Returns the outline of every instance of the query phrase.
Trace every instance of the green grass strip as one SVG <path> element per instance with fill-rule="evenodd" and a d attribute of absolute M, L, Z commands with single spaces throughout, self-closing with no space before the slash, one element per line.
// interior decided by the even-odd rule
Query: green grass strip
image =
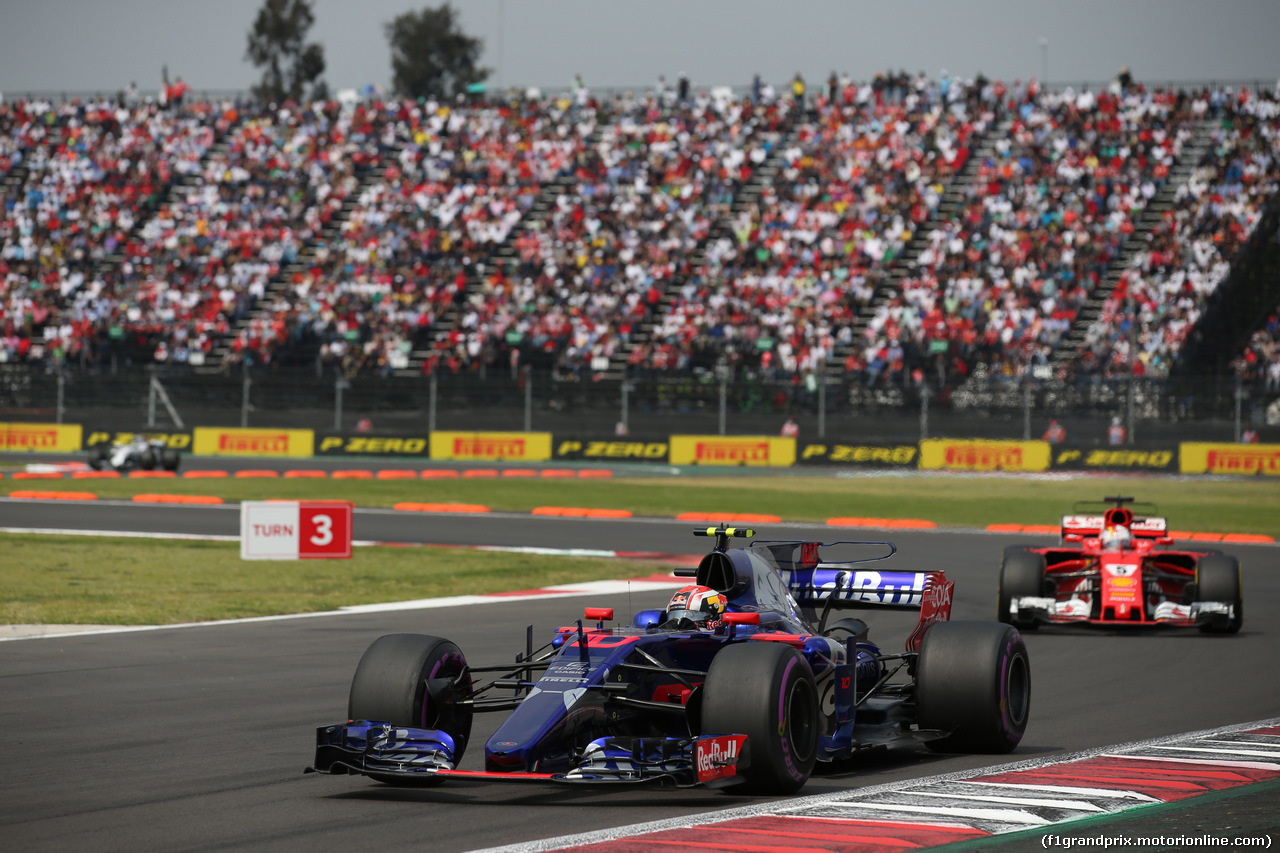
<path fill-rule="evenodd" d="M 344 499 L 361 506 L 389 507 L 399 502 L 453 502 L 485 505 L 496 511 L 527 512 L 541 505 L 631 510 L 635 515 L 669 517 L 686 512 L 776 514 L 786 521 L 823 522 L 832 517 L 920 518 L 948 526 L 980 528 L 992 523 L 1057 524 L 1076 502 L 1120 494 L 1157 504 L 1173 530 L 1265 534 L 1280 538 L 1280 482 L 1273 478 L 1250 478 L 1230 481 L 1141 477 L 1087 477 L 1067 479 L 909 475 L 868 477 L 711 475 L 625 478 L 598 480 L 524 478 L 401 480 L 253 479 L 0 481 L 0 494 L 19 489 L 89 490 L 103 498 L 126 498 L 148 492 L 215 495 L 229 501 L 280 499 Z"/>
<path fill-rule="evenodd" d="M 0 533 L 0 549 L 6 557 L 0 579 L 0 623 L 142 625 L 165 624 L 332 610 L 342 606 L 536 588 L 556 584 L 643 576 L 670 568 L 642 562 L 426 547 L 357 547 L 351 560 L 241 561 L 238 543 Z"/>

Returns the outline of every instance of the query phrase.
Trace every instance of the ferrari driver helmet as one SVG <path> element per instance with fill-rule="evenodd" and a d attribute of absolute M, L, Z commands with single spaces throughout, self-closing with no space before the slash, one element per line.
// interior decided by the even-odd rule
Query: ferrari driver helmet
<path fill-rule="evenodd" d="M 726 609 L 726 601 L 723 595 L 708 587 L 697 585 L 691 585 L 681 589 L 674 594 L 666 610 L 666 623 L 687 623 L 688 628 L 714 628 L 720 625 Z"/>
<path fill-rule="evenodd" d="M 1117 524 L 1106 526 L 1100 536 L 1101 544 L 1107 548 L 1122 549 L 1131 545 L 1131 536 L 1128 526 Z"/>

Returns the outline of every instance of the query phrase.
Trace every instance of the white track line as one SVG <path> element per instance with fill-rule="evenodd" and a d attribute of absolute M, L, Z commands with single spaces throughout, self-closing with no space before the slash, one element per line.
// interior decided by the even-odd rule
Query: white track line
<path fill-rule="evenodd" d="M 610 842 L 630 836 L 768 815 L 782 815 L 818 806 L 838 804 L 856 795 L 860 799 L 884 793 L 896 792 L 904 788 L 963 781 L 968 777 L 1034 769 L 1113 754 L 1117 752 L 1144 748 L 1216 734 L 1230 733 L 1280 724 L 1280 717 L 1133 742 L 1112 745 L 1060 755 L 972 769 L 933 776 L 910 779 L 846 791 L 787 800 L 780 800 L 744 807 L 624 826 L 610 829 L 470 851 L 470 853 L 545 853 L 563 848 Z"/>

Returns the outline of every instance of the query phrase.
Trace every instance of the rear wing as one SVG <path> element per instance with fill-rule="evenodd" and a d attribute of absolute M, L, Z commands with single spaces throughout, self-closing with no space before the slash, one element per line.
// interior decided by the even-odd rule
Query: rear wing
<path fill-rule="evenodd" d="M 755 548 L 767 548 L 784 577 L 788 592 L 800 607 L 822 608 L 822 625 L 831 609 L 882 608 L 920 611 L 920 619 L 906 643 L 908 651 L 917 651 L 925 631 L 934 622 L 949 621 L 954 585 L 941 571 L 899 571 L 852 568 L 856 565 L 887 559 L 896 552 L 896 546 L 889 542 L 843 541 L 829 543 L 757 541 Z M 820 550 L 841 545 L 888 547 L 888 553 L 861 559 L 841 560 L 824 559 Z"/>
<path fill-rule="evenodd" d="M 1105 517 L 1100 514 L 1074 514 L 1061 517 L 1061 537 L 1064 542 L 1079 542 L 1085 539 L 1100 536 L 1105 524 Z M 1158 544 L 1168 544 L 1174 540 L 1168 535 L 1167 518 L 1157 516 L 1135 517 L 1129 526 L 1133 538 L 1151 540 Z"/>

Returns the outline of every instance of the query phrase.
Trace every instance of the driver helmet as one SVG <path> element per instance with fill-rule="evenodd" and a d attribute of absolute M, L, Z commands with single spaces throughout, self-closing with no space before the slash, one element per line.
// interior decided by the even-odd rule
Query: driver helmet
<path fill-rule="evenodd" d="M 1112 524 L 1105 527 L 1100 536 L 1101 543 L 1105 548 L 1123 549 L 1131 544 L 1131 535 L 1128 527 L 1122 524 Z"/>
<path fill-rule="evenodd" d="M 710 629 L 720 626 L 726 607 L 726 600 L 723 595 L 708 587 L 699 585 L 691 585 L 681 589 L 674 594 L 666 610 L 666 622 L 680 622 L 686 620 L 691 623 L 690 627 Z"/>

